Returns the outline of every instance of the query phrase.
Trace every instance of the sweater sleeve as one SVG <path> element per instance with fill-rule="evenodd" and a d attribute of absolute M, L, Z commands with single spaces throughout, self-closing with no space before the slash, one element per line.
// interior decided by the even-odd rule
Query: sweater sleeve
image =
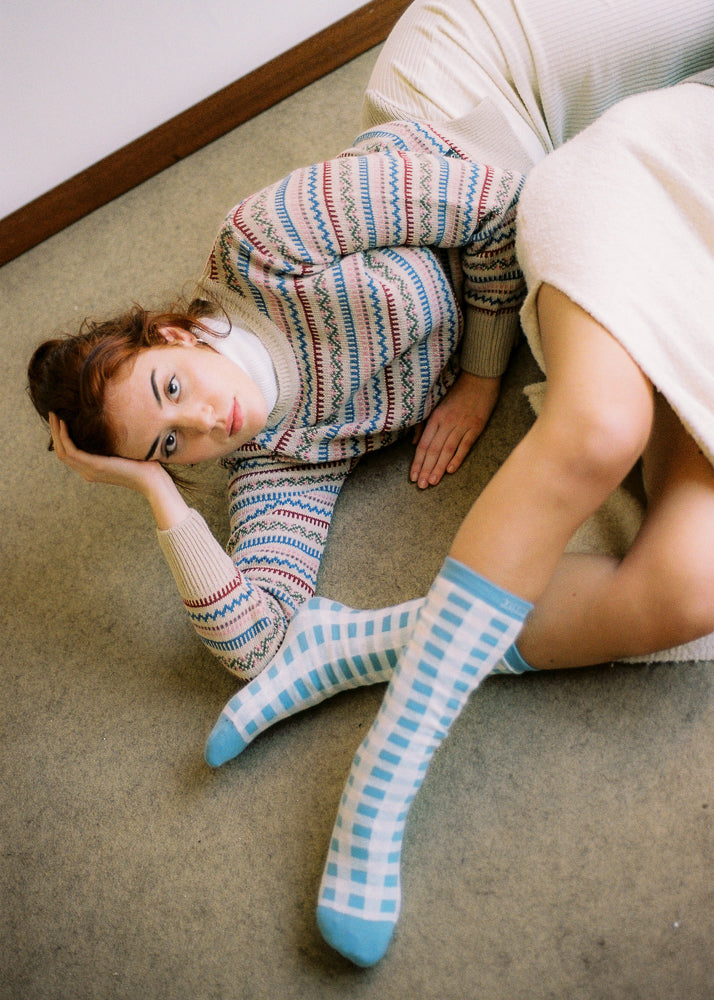
<path fill-rule="evenodd" d="M 433 245 L 462 248 L 459 255 L 463 285 L 464 330 L 460 357 L 462 369 L 481 376 L 500 376 L 505 369 L 520 331 L 519 311 L 525 296 L 525 283 L 516 257 L 515 228 L 518 201 L 525 177 L 517 171 L 490 166 L 492 159 L 474 159 L 462 150 L 475 150 L 471 134 L 475 123 L 468 117 L 461 121 L 448 124 L 448 139 L 434 128 L 423 123 L 390 123 L 360 137 L 357 153 L 363 146 L 370 152 L 383 152 L 394 144 L 398 147 L 406 135 L 410 148 L 419 150 L 413 156 L 422 168 L 420 182 L 425 190 L 438 200 L 439 212 L 453 213 L 454 229 L 448 224 L 441 228 L 442 237 L 433 241 Z M 437 164 L 429 165 L 432 155 L 444 161 L 438 168 L 441 178 L 447 173 L 449 179 L 429 192 L 428 169 L 433 170 L 436 177 Z"/>
<path fill-rule="evenodd" d="M 375 132 L 337 158 L 303 168 L 243 202 L 230 215 L 231 230 L 245 249 L 246 266 L 260 286 L 259 271 L 296 278 L 313 274 L 350 255 L 403 246 L 431 247 L 436 251 L 460 250 L 465 321 L 465 338 L 462 364 L 480 374 L 502 374 L 518 327 L 518 313 L 524 294 L 524 282 L 515 256 L 515 219 L 523 175 L 507 170 L 478 164 L 459 155 L 424 127 L 421 147 L 414 151 L 391 133 Z"/>
<path fill-rule="evenodd" d="M 244 681 L 258 675 L 276 654 L 290 620 L 301 603 L 315 593 L 317 575 L 335 503 L 353 461 L 310 466 L 260 457 L 241 463 L 230 480 L 229 493 L 231 533 L 227 552 L 223 550 L 201 515 L 194 509 L 178 527 L 157 534 L 194 629 L 207 648 L 233 673 Z"/>

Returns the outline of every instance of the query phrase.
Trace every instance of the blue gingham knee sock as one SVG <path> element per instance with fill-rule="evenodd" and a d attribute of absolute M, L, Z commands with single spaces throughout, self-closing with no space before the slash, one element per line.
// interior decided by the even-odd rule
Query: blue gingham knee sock
<path fill-rule="evenodd" d="M 252 740 L 276 722 L 322 701 L 344 690 L 389 681 L 397 659 L 413 630 L 423 598 L 381 610 L 355 610 L 323 598 L 313 598 L 301 606 L 291 622 L 282 646 L 268 668 L 228 700 L 207 741 L 204 755 L 210 766 L 217 767 L 241 753 Z"/>
<path fill-rule="evenodd" d="M 280 651 L 267 669 L 238 692 L 227 702 L 206 742 L 205 757 L 210 766 L 218 767 L 237 756 L 259 735 L 274 724 L 341 692 L 356 687 L 389 682 L 399 655 L 411 635 L 424 599 L 413 600 L 390 608 L 375 610 L 356 610 L 322 598 L 313 598 L 300 607 L 291 623 Z M 513 645 L 491 671 L 495 674 L 517 674 L 532 670 Z"/>
<path fill-rule="evenodd" d="M 432 756 L 473 691 L 515 640 L 531 605 L 493 585 L 462 564 L 448 558 L 432 586 L 413 633 L 395 669 L 378 716 L 355 756 L 333 832 L 319 895 L 318 924 L 327 942 L 358 965 L 371 966 L 384 955 L 399 915 L 401 842 L 409 807 L 422 782 Z"/>

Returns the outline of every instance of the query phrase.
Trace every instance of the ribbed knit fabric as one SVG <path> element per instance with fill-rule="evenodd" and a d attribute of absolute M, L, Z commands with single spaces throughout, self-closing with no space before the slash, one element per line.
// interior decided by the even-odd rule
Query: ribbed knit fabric
<path fill-rule="evenodd" d="M 443 396 L 457 374 L 459 345 L 465 326 L 471 336 L 513 337 L 524 287 L 514 256 L 515 214 L 522 176 L 466 161 L 445 135 L 426 126 L 403 123 L 366 134 L 341 157 L 299 170 L 232 209 L 218 235 L 197 294 L 218 300 L 238 326 L 256 332 L 271 355 L 280 393 L 263 434 L 229 458 L 230 564 L 198 515 L 159 537 L 193 624 L 202 640 L 229 670 L 246 679 L 257 675 L 276 652 L 295 609 L 314 593 L 318 569 L 333 508 L 343 481 L 361 455 L 391 442 L 423 419 Z"/>
<path fill-rule="evenodd" d="M 367 126 L 394 119 L 422 118 L 434 122 L 447 122 L 481 112 L 479 135 L 473 137 L 486 162 L 527 170 L 521 154 L 529 155 L 532 164 L 592 123 L 603 111 L 622 98 L 646 90 L 671 85 L 714 64 L 714 5 L 708 0 L 624 0 L 614 3 L 590 0 L 458 0 L 415 0 L 403 15 L 383 47 L 367 86 L 363 117 Z M 520 147 L 520 155 L 513 143 L 515 137 Z"/>
<path fill-rule="evenodd" d="M 228 547 L 233 559 L 218 543 L 203 517 L 194 509 L 178 527 L 158 534 L 160 544 L 175 579 L 193 627 L 205 646 L 233 673 L 246 680 L 257 675 L 278 652 L 290 619 L 298 607 L 315 593 L 320 561 L 336 500 L 352 462 L 312 466 L 255 459 L 245 464 L 229 483 L 229 508 L 233 529 Z"/>

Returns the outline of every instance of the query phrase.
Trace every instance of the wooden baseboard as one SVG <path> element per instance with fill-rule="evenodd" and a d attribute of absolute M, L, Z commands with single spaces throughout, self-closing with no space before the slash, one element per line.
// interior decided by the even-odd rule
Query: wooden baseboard
<path fill-rule="evenodd" d="M 383 41 L 400 15 L 408 7 L 409 0 L 373 0 L 356 11 L 132 142 L 0 220 L 0 265 L 4 264 L 91 212 L 235 128 L 241 124 Z"/>

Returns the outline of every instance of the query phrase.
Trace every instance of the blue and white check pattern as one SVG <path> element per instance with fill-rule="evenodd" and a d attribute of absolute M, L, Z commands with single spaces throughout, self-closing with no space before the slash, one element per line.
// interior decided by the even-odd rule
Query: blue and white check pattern
<path fill-rule="evenodd" d="M 291 623 L 280 651 L 269 667 L 228 701 L 207 740 L 205 754 L 208 763 L 215 768 L 235 757 L 255 738 L 276 722 L 348 689 L 389 681 L 399 654 L 411 635 L 423 600 L 415 600 L 394 607 L 377 610 L 355 610 L 323 598 L 313 598 L 300 607 Z"/>
<path fill-rule="evenodd" d="M 313 598 L 300 607 L 292 621 L 281 649 L 269 668 L 248 684 L 228 701 L 206 743 L 206 759 L 211 766 L 217 767 L 240 754 L 250 742 L 275 723 L 350 688 L 389 682 L 399 655 L 413 632 L 423 600 L 415 600 L 390 608 L 374 610 L 355 610 L 323 598 Z M 530 669 L 514 648 L 493 668 L 492 673 L 520 673 Z"/>
<path fill-rule="evenodd" d="M 519 632 L 531 605 L 501 590 L 453 560 L 448 558 L 419 614 L 414 633 L 396 667 L 379 714 L 355 757 L 333 832 L 319 897 L 318 922 L 327 941 L 357 964 L 370 965 L 383 957 L 400 910 L 400 861 L 402 837 L 409 808 L 421 784 L 432 757 L 473 690 L 488 675 Z"/>

